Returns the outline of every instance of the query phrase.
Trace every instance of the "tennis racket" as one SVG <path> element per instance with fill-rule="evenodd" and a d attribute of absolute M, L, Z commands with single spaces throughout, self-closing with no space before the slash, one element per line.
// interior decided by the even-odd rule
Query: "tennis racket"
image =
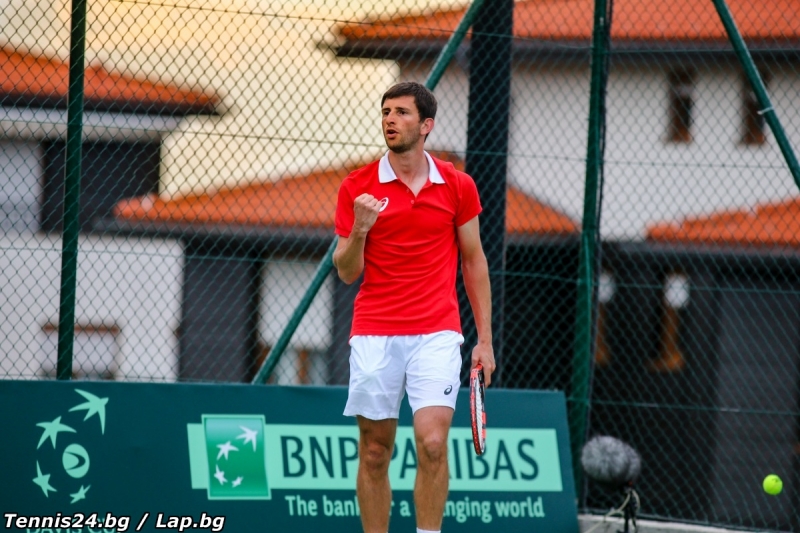
<path fill-rule="evenodd" d="M 481 455 L 485 452 L 486 433 L 485 392 L 485 385 L 482 365 L 479 364 L 471 370 L 470 377 L 470 386 L 471 422 L 474 448 L 477 455 Z"/>

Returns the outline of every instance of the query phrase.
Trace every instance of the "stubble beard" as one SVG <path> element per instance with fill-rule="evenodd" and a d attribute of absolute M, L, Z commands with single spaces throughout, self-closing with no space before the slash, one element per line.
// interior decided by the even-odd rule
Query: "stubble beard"
<path fill-rule="evenodd" d="M 413 145 L 407 143 L 403 143 L 395 145 L 391 145 L 387 143 L 388 149 L 394 153 L 398 154 L 402 154 L 411 151 Z"/>
<path fill-rule="evenodd" d="M 385 141 L 387 146 L 389 150 L 397 154 L 401 154 L 406 153 L 412 150 L 416 145 L 419 140 L 422 136 L 418 134 L 415 138 L 403 141 L 402 137 L 400 140 L 395 140 L 394 143 L 390 142 L 385 136 Z"/>

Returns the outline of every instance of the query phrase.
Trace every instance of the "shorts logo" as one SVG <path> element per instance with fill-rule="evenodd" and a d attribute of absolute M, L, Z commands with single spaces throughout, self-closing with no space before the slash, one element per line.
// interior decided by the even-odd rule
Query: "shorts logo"
<path fill-rule="evenodd" d="M 388 205 L 389 201 L 389 199 L 388 197 L 384 197 L 384 198 L 380 200 L 380 207 L 379 212 L 381 212 L 385 210 Z"/>
<path fill-rule="evenodd" d="M 452 385 L 451 385 L 447 387 L 444 392 L 445 395 L 449 395 L 452 391 Z"/>

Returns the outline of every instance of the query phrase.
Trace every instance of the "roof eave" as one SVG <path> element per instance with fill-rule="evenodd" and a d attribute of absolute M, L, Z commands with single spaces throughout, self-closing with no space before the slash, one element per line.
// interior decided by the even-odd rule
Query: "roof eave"
<path fill-rule="evenodd" d="M 175 117 L 184 117 L 193 115 L 220 116 L 224 114 L 225 110 L 221 103 L 173 103 L 124 99 L 100 99 L 88 97 L 84 101 L 84 110 L 125 114 L 170 116 Z M 48 95 L 21 93 L 0 93 L 0 105 L 7 106 L 46 109 L 67 109 L 67 97 L 59 95 Z"/>
<path fill-rule="evenodd" d="M 260 247 L 313 250 L 322 245 L 329 245 L 334 235 L 333 227 L 224 224 L 226 223 L 198 223 L 167 221 L 136 220 L 120 218 L 109 218 L 95 221 L 94 230 L 101 233 L 117 235 L 121 234 L 134 236 L 173 239 L 187 241 L 207 240 L 254 244 Z M 506 244 L 523 245 L 577 241 L 579 232 L 559 231 L 557 232 L 506 232 Z"/>
<path fill-rule="evenodd" d="M 447 40 L 435 40 L 425 39 L 410 41 L 403 39 L 367 39 L 355 41 L 344 41 L 341 45 L 331 47 L 335 53 L 336 57 L 347 58 L 392 60 L 415 59 L 419 60 L 434 59 L 439 55 L 446 44 Z M 466 48 L 465 44 L 460 48 Z"/>
<path fill-rule="evenodd" d="M 619 58 L 649 58 L 668 59 L 690 55 L 724 59 L 735 59 L 735 52 L 727 40 L 615 40 L 612 44 L 612 53 Z M 355 41 L 345 41 L 333 47 L 336 57 L 389 60 L 398 61 L 436 59 L 446 44 L 446 40 L 421 39 L 417 40 L 399 39 L 363 39 Z M 515 39 L 512 48 L 513 57 L 515 62 L 533 62 L 545 60 L 590 60 L 591 42 L 587 40 L 531 40 Z M 796 40 L 775 41 L 761 40 L 748 42 L 748 49 L 754 57 L 800 61 L 800 39 Z M 459 47 L 458 55 L 468 54 L 470 46 L 469 40 Z"/>
<path fill-rule="evenodd" d="M 259 252 L 270 251 L 316 256 L 324 254 L 334 236 L 333 228 L 328 227 L 243 225 L 211 223 L 205 224 L 168 221 L 133 220 L 117 218 L 96 219 L 92 228 L 97 233 L 117 236 L 121 235 L 151 238 L 180 240 L 188 245 L 197 246 L 211 246 L 215 248 L 240 252 L 255 247 Z"/>

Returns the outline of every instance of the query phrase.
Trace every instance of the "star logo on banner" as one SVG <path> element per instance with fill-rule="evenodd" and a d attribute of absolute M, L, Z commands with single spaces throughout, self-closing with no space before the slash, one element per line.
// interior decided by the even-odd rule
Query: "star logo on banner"
<path fill-rule="evenodd" d="M 236 437 L 236 439 L 243 439 L 245 446 L 248 442 L 252 442 L 253 450 L 255 453 L 256 449 L 256 444 L 258 433 L 258 431 L 250 429 L 244 426 L 238 426 L 245 432 Z"/>
<path fill-rule="evenodd" d="M 66 425 L 61 423 L 61 415 L 51 422 L 43 422 L 35 424 L 39 427 L 45 428 L 37 446 L 38 450 L 47 438 L 50 438 L 54 450 L 56 447 L 56 440 L 59 432 L 68 432 L 75 433 L 76 430 Z"/>
<path fill-rule="evenodd" d="M 74 390 L 88 400 L 88 401 L 72 408 L 68 411 L 86 410 L 87 412 L 83 420 L 85 421 L 97 413 L 101 426 L 101 433 L 104 434 L 105 422 L 105 406 L 108 402 L 108 398 L 100 398 L 88 392 L 77 389 Z"/>
<path fill-rule="evenodd" d="M 206 488 L 209 500 L 221 499 L 232 500 L 270 499 L 271 495 L 267 477 L 266 448 L 267 450 L 264 416 L 248 414 L 241 415 L 229 414 L 222 415 L 204 414 L 200 425 L 188 424 L 190 460 L 193 472 L 198 472 L 197 477 L 192 477 L 193 488 Z M 203 479 L 198 479 L 202 471 Z"/>
<path fill-rule="evenodd" d="M 217 456 L 217 461 L 224 455 L 225 459 L 228 460 L 230 451 L 238 451 L 238 449 L 232 445 L 230 441 L 227 441 L 226 443 L 218 445 L 217 446 L 220 450 Z"/>
<path fill-rule="evenodd" d="M 69 495 L 73 498 L 70 503 L 73 504 L 77 502 L 86 498 L 86 494 L 91 486 L 85 486 L 81 485 L 80 489 L 75 493 Z"/>
<path fill-rule="evenodd" d="M 36 463 L 37 476 L 32 481 L 37 485 L 43 490 L 45 497 L 49 497 L 49 491 L 56 492 L 58 491 L 51 486 L 49 481 L 52 474 L 43 474 L 38 461 Z"/>
<path fill-rule="evenodd" d="M 100 435 L 104 435 L 106 422 L 106 407 L 110 398 L 102 398 L 85 390 L 73 389 L 84 401 L 67 408 L 66 412 L 49 421 L 38 422 L 34 425 L 43 430 L 37 442 L 36 475 L 32 480 L 42 491 L 45 497 L 49 498 L 51 493 L 55 493 L 55 497 L 62 498 L 61 503 L 73 504 L 86 499 L 91 485 L 85 483 L 85 478 L 89 473 L 92 463 L 90 451 L 97 438 L 98 425 L 90 423 L 83 424 L 96 416 L 99 423 Z M 78 479 L 84 482 L 77 486 L 73 485 Z M 84 444 L 74 442 L 79 438 Z M 48 440 L 51 446 L 44 446 Z"/>
<path fill-rule="evenodd" d="M 225 477 L 224 471 L 220 470 L 218 464 L 216 467 L 216 472 L 213 476 L 218 480 L 220 484 L 224 485 L 227 481 Z"/>

